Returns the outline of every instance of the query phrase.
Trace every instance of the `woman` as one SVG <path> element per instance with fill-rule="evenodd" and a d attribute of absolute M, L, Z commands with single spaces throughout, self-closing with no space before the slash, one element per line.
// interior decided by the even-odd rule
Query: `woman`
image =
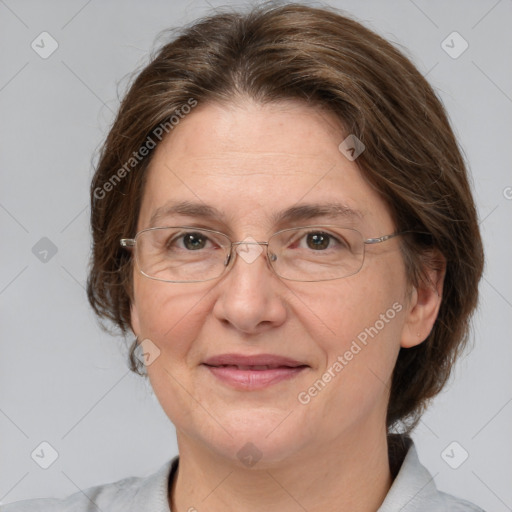
<path fill-rule="evenodd" d="M 162 407 L 176 428 L 179 455 L 149 478 L 132 478 L 90 489 L 63 500 L 32 500 L 5 507 L 7 512 L 27 510 L 180 511 L 222 510 L 265 511 L 477 511 L 477 506 L 437 490 L 429 473 L 419 462 L 410 434 L 430 399 L 440 392 L 468 335 L 469 319 L 476 305 L 483 255 L 475 208 L 464 163 L 442 105 L 423 77 L 401 53 L 373 32 L 331 10 L 292 4 L 257 8 L 247 14 L 225 13 L 200 20 L 163 48 L 133 82 L 107 138 L 91 188 L 93 251 L 87 294 L 96 314 L 136 337 L 131 350 L 131 369 L 147 375 Z"/>

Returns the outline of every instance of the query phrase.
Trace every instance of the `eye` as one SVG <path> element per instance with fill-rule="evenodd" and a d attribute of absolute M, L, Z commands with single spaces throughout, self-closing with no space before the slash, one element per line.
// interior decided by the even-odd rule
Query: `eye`
<path fill-rule="evenodd" d="M 174 243 L 178 241 L 178 248 L 182 249 L 183 248 L 190 251 L 195 251 L 200 250 L 205 248 L 210 241 L 208 237 L 201 233 L 197 232 L 188 232 L 177 236 L 173 237 L 169 239 L 166 245 L 167 249 L 171 249 Z"/>
<path fill-rule="evenodd" d="M 302 234 L 301 238 L 299 240 L 299 247 L 310 249 L 314 251 L 323 251 L 327 249 L 336 248 L 340 249 L 348 247 L 341 237 L 341 239 L 323 231 L 311 231 L 311 232 Z M 305 246 L 301 243 L 304 242 Z"/>
<path fill-rule="evenodd" d="M 310 233 L 306 235 L 306 243 L 309 248 L 316 250 L 324 249 L 328 248 L 331 238 L 327 233 L 323 233 L 317 232 L 319 233 Z"/>

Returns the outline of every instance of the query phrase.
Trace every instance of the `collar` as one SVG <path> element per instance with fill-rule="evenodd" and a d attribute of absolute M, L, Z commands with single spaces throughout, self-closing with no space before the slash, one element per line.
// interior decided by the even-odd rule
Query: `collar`
<path fill-rule="evenodd" d="M 439 509 L 435 505 L 442 505 L 443 502 L 442 495 L 437 489 L 433 477 L 425 467 L 420 462 L 415 445 L 411 438 L 407 436 L 402 436 L 398 442 L 402 444 L 401 449 L 406 452 L 397 474 L 387 495 L 377 512 L 417 512 L 425 510 L 429 510 L 434 511 Z M 399 463 L 399 447 L 396 453 L 397 460 L 393 461 L 393 457 L 390 455 L 390 462 L 392 466 L 394 461 L 396 468 Z"/>

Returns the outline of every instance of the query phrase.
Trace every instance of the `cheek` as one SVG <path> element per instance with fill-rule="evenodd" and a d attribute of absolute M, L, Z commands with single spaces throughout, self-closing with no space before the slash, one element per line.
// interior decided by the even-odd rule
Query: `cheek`
<path fill-rule="evenodd" d="M 325 282 L 314 290 L 304 287 L 296 292 L 301 298 L 303 314 L 296 311 L 296 315 L 308 320 L 311 338 L 318 341 L 332 357 L 334 352 L 340 354 L 349 349 L 352 341 L 358 339 L 362 344 L 377 337 L 398 341 L 403 320 L 400 312 L 404 310 L 402 281 L 401 277 L 394 272 L 383 278 L 378 275 L 361 272 L 355 276 L 338 281 Z"/>
<path fill-rule="evenodd" d="M 327 370 L 337 360 L 344 368 L 337 373 L 344 373 L 358 387 L 370 377 L 387 383 L 394 366 L 400 345 L 400 336 L 404 321 L 405 308 L 401 277 L 395 272 L 383 278 L 375 279 L 375 272 L 370 280 L 362 273 L 352 279 L 347 279 L 342 286 L 333 282 L 325 285 L 322 293 L 318 293 L 305 301 L 317 313 L 318 321 L 310 322 L 309 335 L 318 342 L 326 357 Z"/>
<path fill-rule="evenodd" d="M 157 345 L 163 355 L 174 355 L 167 360 L 177 362 L 183 362 L 184 356 L 188 351 L 199 332 L 204 321 L 204 309 L 206 290 L 200 291 L 197 284 L 183 285 L 159 282 L 146 279 L 136 279 L 134 287 L 135 299 L 135 315 L 137 315 L 139 332 L 137 334 L 140 339 L 148 338 Z"/>
<path fill-rule="evenodd" d="M 191 375 L 200 355 L 194 341 L 200 337 L 205 321 L 205 305 L 207 301 L 207 290 L 200 289 L 196 284 L 189 286 L 141 280 L 134 282 L 136 308 L 140 328 L 139 339 L 149 339 L 158 347 L 159 355 L 146 369 L 151 386 L 163 409 L 171 420 L 177 427 L 184 428 L 197 421 L 195 409 L 199 409 L 200 420 L 208 422 L 201 414 L 202 409 L 194 404 L 202 398 L 190 398 L 204 396 L 200 389 L 195 388 Z"/>
<path fill-rule="evenodd" d="M 352 424 L 361 422 L 372 415 L 379 422 L 385 417 L 392 375 L 399 349 L 400 332 L 403 319 L 403 306 L 397 301 L 393 302 L 377 296 L 361 296 L 360 300 L 342 293 L 316 303 L 318 308 L 326 312 L 331 321 L 329 327 L 335 332 L 320 336 L 320 329 L 315 333 L 313 328 L 310 333 L 318 343 L 326 358 L 325 366 L 318 368 L 315 377 L 310 383 L 311 388 L 302 390 L 306 394 L 301 395 L 301 404 L 309 400 L 306 410 L 314 415 L 330 418 L 329 424 L 325 426 L 325 435 L 335 437 L 342 430 Z"/>

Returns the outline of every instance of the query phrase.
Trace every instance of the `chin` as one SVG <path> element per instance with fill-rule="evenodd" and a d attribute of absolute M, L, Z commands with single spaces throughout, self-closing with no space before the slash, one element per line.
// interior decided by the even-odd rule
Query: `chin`
<path fill-rule="evenodd" d="M 221 428 L 215 430 L 215 437 L 206 437 L 199 435 L 202 439 L 202 443 L 208 445 L 216 455 L 232 461 L 238 467 L 250 469 L 269 469 L 274 467 L 282 461 L 289 458 L 302 449 L 305 442 L 301 437 L 300 427 L 293 421 L 291 417 L 283 422 L 288 413 L 281 413 L 277 422 L 275 413 L 265 419 L 261 411 L 255 411 L 254 415 L 249 414 L 245 411 L 244 415 L 237 418 L 232 416 L 229 421 L 223 421 L 223 426 L 231 435 Z M 212 434 L 211 430 L 206 434 Z"/>

